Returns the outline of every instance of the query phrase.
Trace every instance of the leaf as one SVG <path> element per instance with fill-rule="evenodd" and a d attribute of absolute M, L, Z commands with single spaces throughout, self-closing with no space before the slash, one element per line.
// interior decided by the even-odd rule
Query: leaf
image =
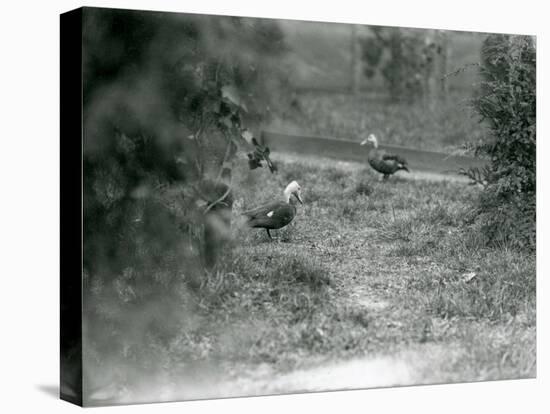
<path fill-rule="evenodd" d="M 198 208 L 202 208 L 206 206 L 208 204 L 207 201 L 201 199 L 197 199 L 196 201 L 195 199 L 195 204 Z"/>
<path fill-rule="evenodd" d="M 233 166 L 233 163 L 230 161 L 224 161 L 222 165 L 222 169 L 225 169 L 232 170 Z"/>
<path fill-rule="evenodd" d="M 221 118 L 220 123 L 229 129 L 231 129 L 233 125 L 232 121 L 230 116 L 226 116 L 226 117 Z"/>
<path fill-rule="evenodd" d="M 241 132 L 241 136 L 247 143 L 252 144 L 252 138 L 254 138 L 254 136 L 250 130 L 246 129 L 245 129 Z"/>
<path fill-rule="evenodd" d="M 221 88 L 222 98 L 225 99 L 236 106 L 242 109 L 246 112 L 248 111 L 236 87 L 232 85 L 226 85 Z"/>
<path fill-rule="evenodd" d="M 176 164 L 181 164 L 185 165 L 189 164 L 189 160 L 187 158 L 183 157 L 176 157 Z"/>
<path fill-rule="evenodd" d="M 219 114 L 221 111 L 221 104 L 219 100 L 212 102 L 211 107 L 213 112 L 217 114 Z"/>
<path fill-rule="evenodd" d="M 259 160 L 257 158 L 256 159 L 252 153 L 248 153 L 247 155 L 249 159 L 248 160 L 249 167 L 251 170 L 262 167 L 262 166 Z"/>

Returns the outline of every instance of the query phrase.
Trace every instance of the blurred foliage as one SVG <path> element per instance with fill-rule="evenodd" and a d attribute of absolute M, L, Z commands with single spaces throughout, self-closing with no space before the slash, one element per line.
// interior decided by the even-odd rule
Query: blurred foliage
<path fill-rule="evenodd" d="M 426 79 L 433 74 L 436 55 L 443 53 L 443 45 L 425 35 L 430 31 L 416 31 L 409 29 L 390 27 L 379 27 L 375 26 L 370 28 L 372 36 L 363 38 L 361 43 L 363 53 L 362 57 L 365 64 L 365 76 L 372 78 L 378 73 L 382 75 L 392 99 L 410 101 L 423 97 L 426 92 Z"/>
<path fill-rule="evenodd" d="M 536 238 L 536 54 L 534 40 L 527 36 L 491 35 L 486 39 L 482 52 L 481 74 L 482 78 L 480 91 L 473 101 L 473 106 L 491 131 L 490 137 L 476 145 L 477 155 L 486 156 L 490 161 L 490 167 L 482 174 L 485 187 L 478 204 L 479 215 L 477 221 L 491 243 L 509 242 L 520 247 L 535 248 Z"/>
<path fill-rule="evenodd" d="M 275 65 L 285 46 L 282 34 L 273 20 L 85 8 L 83 37 L 84 147 L 83 159 L 85 330 L 89 361 L 95 366 L 109 364 L 109 359 L 127 359 L 133 366 L 142 368 L 154 358 L 151 353 L 145 359 L 141 353 L 174 334 L 178 325 L 189 322 L 196 301 L 193 296 L 203 282 L 205 261 L 215 261 L 215 257 L 203 255 L 213 249 L 221 249 L 228 230 L 231 207 L 231 171 L 239 150 L 250 151 L 252 146 L 242 135 L 245 126 L 256 129 L 282 101 L 285 88 L 284 65 Z M 101 378 L 92 376 L 86 379 L 89 392 Z"/>
<path fill-rule="evenodd" d="M 465 140 L 480 140 L 485 133 L 484 128 L 475 117 L 475 111 L 468 104 L 471 95 L 453 91 L 448 96 L 447 100 L 439 103 L 432 110 L 428 110 L 422 105 L 412 105 L 407 102 L 389 102 L 385 96 L 360 95 L 356 97 L 335 93 L 327 94 L 316 92 L 301 92 L 299 98 L 302 105 L 302 112 L 294 113 L 285 121 L 273 122 L 271 129 L 283 133 L 299 135 L 314 135 L 345 139 L 359 139 L 366 129 L 384 139 L 384 144 L 406 146 L 424 150 L 441 151 L 451 153 L 460 149 Z"/>
<path fill-rule="evenodd" d="M 257 141 L 253 136 L 251 141 L 254 146 L 254 151 L 247 154 L 249 167 L 251 170 L 263 167 L 262 161 L 265 161 L 271 173 L 277 172 L 277 167 L 270 158 L 270 149 L 266 146 L 259 143 Z"/>

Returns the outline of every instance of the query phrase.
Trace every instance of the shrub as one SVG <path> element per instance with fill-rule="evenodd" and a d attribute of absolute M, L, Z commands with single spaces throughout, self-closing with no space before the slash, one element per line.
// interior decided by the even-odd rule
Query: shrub
<path fill-rule="evenodd" d="M 536 136 L 536 52 L 533 38 L 526 36 L 492 35 L 487 37 L 483 47 L 481 70 L 482 80 L 479 94 L 473 100 L 474 108 L 488 126 L 491 133 L 488 139 L 476 145 L 476 154 L 486 156 L 491 164 L 484 174 L 485 187 L 478 203 L 479 214 L 477 222 L 491 243 L 506 242 L 522 247 L 535 247 Z"/>
<path fill-rule="evenodd" d="M 224 200 L 215 187 L 211 191 L 203 182 L 216 176 L 216 182 L 224 177 L 223 171 L 231 169 L 237 144 L 244 145 L 241 133 L 245 125 L 253 127 L 269 116 L 270 107 L 276 106 L 284 92 L 282 74 L 272 63 L 284 48 L 282 33 L 273 21 L 224 17 L 166 14 L 108 9 L 85 9 L 83 23 L 83 95 L 84 146 L 83 151 L 83 222 L 85 284 L 84 295 L 84 333 L 90 349 L 98 354 L 97 360 L 86 360 L 92 365 L 126 360 L 128 347 L 141 354 L 139 367 L 159 358 L 153 347 L 175 334 L 180 325 L 191 319 L 196 296 L 206 276 L 200 254 L 202 240 L 213 239 L 208 231 L 221 227 L 224 218 L 214 206 Z"/>

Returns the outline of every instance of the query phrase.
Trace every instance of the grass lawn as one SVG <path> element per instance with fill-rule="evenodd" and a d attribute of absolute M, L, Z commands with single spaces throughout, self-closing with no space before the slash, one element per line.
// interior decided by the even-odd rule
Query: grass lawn
<path fill-rule="evenodd" d="M 367 167 L 357 164 L 289 157 L 277 159 L 280 173 L 273 176 L 266 170 L 249 171 L 243 166 L 235 171 L 234 240 L 222 266 L 210 273 L 192 299 L 197 303 L 192 313 L 184 315 L 180 333 L 167 342 L 157 342 L 153 346 L 160 375 L 156 379 L 152 370 L 135 375 L 136 383 L 128 385 L 127 402 L 285 392 L 352 386 L 379 386 L 534 377 L 536 372 L 535 256 L 503 246 L 485 249 L 478 233 L 467 224 L 470 202 L 479 190 L 462 182 L 414 180 L 401 173 L 382 183 Z M 264 230 L 239 227 L 238 212 L 278 198 L 286 184 L 295 178 L 302 185 L 304 202 L 293 223 L 284 229 L 272 232 L 277 241 L 270 242 Z M 110 397 L 110 403 L 126 401 Z M 323 367 L 335 365 L 326 373 Z"/>
<path fill-rule="evenodd" d="M 314 366 L 331 361 L 367 356 L 400 356 L 414 373 L 411 383 L 470 381 L 534 376 L 536 368 L 535 337 L 535 256 L 504 247 L 484 249 L 477 233 L 466 224 L 470 202 L 479 189 L 456 182 L 411 180 L 398 175 L 384 184 L 366 167 L 357 164 L 287 158 L 280 160 L 280 175 L 272 176 L 266 171 L 252 173 L 237 171 L 236 211 L 273 200 L 290 180 L 297 179 L 303 188 L 304 205 L 291 225 L 275 233 L 278 241 L 269 242 L 264 230 L 236 227 L 233 253 L 228 258 L 228 271 L 213 272 L 201 290 L 208 322 L 197 328 L 195 345 L 205 344 L 202 358 L 224 361 L 240 376 L 243 367 L 263 366 L 271 375 Z M 185 357 L 196 358 L 196 350 Z"/>

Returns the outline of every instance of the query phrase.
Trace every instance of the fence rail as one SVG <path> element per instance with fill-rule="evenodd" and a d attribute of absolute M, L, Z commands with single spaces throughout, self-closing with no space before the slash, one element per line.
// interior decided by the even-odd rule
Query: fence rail
<path fill-rule="evenodd" d="M 332 158 L 347 161 L 366 162 L 368 150 L 360 146 L 357 141 L 312 136 L 290 135 L 267 131 L 262 131 L 261 138 L 262 143 L 266 145 L 274 152 L 286 152 Z M 460 155 L 451 155 L 439 152 L 419 150 L 400 146 L 380 145 L 381 149 L 403 156 L 407 160 L 411 170 L 437 173 L 442 174 L 456 174 L 460 168 L 482 167 L 487 163 L 477 158 Z"/>

